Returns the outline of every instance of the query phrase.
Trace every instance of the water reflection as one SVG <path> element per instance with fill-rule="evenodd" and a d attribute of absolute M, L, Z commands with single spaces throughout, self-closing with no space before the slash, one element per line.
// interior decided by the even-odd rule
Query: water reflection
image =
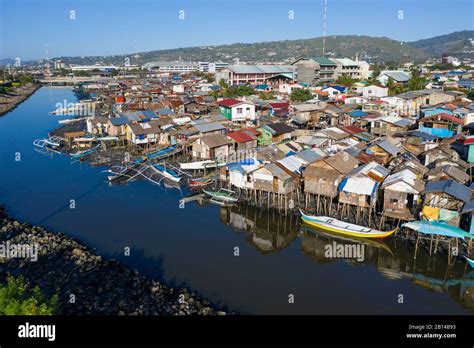
<path fill-rule="evenodd" d="M 297 238 L 301 239 L 301 252 L 310 258 L 317 264 L 325 264 L 337 262 L 346 262 L 355 267 L 375 267 L 381 276 L 394 280 L 407 279 L 412 281 L 416 285 L 437 293 L 445 293 L 471 312 L 474 312 L 474 271 L 463 262 L 459 261 L 449 264 L 447 255 L 440 253 L 430 256 L 426 250 L 422 249 L 417 251 L 416 258 L 414 245 L 407 241 L 396 238 L 389 238 L 385 240 L 370 240 L 336 235 L 319 230 L 301 223 L 298 216 L 285 216 L 273 211 L 263 211 L 247 205 L 241 205 L 234 207 L 228 207 L 220 209 L 220 221 L 235 230 L 248 232 L 247 241 L 263 254 L 275 253 L 287 247 Z M 331 245 L 364 246 L 364 260 L 361 262 L 354 259 L 345 259 L 326 257 L 326 249 Z"/>
<path fill-rule="evenodd" d="M 294 239 L 298 236 L 298 221 L 296 216 L 290 217 L 282 215 L 274 211 L 269 212 L 246 205 L 241 204 L 240 206 L 225 207 L 220 210 L 220 221 L 234 229 L 241 231 L 245 231 L 249 233 L 247 240 L 263 254 L 267 254 L 276 252 L 289 246 Z"/>

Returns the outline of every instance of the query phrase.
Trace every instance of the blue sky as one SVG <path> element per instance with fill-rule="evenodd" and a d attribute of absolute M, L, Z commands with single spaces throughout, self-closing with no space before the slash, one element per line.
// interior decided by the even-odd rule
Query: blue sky
<path fill-rule="evenodd" d="M 324 0 L 0 0 L 0 58 L 10 58 L 19 57 L 24 60 L 48 57 L 122 54 L 160 49 L 241 42 L 255 42 L 318 37 L 323 35 L 323 16 Z M 358 35 L 384 36 L 403 41 L 410 41 L 473 28 L 473 0 L 328 0 L 327 35 L 353 34 Z M 184 10 L 185 20 L 179 18 L 179 10 Z M 290 20 L 287 13 L 294 10 L 294 19 Z M 403 19 L 398 19 L 398 10 L 403 10 Z M 75 11 L 75 19 L 70 19 L 70 11 Z"/>

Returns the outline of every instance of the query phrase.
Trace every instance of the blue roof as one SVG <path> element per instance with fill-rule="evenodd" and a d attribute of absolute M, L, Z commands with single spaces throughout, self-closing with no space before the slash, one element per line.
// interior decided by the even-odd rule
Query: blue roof
<path fill-rule="evenodd" d="M 472 193 L 470 188 L 455 181 L 450 179 L 451 180 L 444 180 L 432 182 L 428 182 L 425 187 L 424 193 L 430 193 L 443 192 L 453 197 L 466 203 L 469 203 L 471 200 Z"/>
<path fill-rule="evenodd" d="M 161 115 L 168 115 L 173 114 L 173 111 L 169 108 L 165 107 L 163 108 L 157 109 L 156 112 L 157 113 Z"/>
<path fill-rule="evenodd" d="M 114 126 L 119 126 L 124 125 L 130 123 L 129 119 L 127 117 L 121 116 L 123 117 L 119 117 L 111 118 L 110 121 Z"/>
<path fill-rule="evenodd" d="M 349 115 L 352 117 L 363 117 L 368 115 L 367 113 L 361 110 L 356 110 L 349 112 Z"/>
<path fill-rule="evenodd" d="M 342 93 L 343 92 L 347 91 L 346 90 L 346 87 L 342 86 L 329 86 L 322 89 L 322 91 L 323 91 L 329 88 L 333 88 L 337 90 Z"/>
<path fill-rule="evenodd" d="M 147 118 L 159 118 L 159 117 L 154 111 L 150 110 L 145 110 L 140 112 Z"/>
<path fill-rule="evenodd" d="M 408 135 L 421 138 L 425 140 L 430 140 L 428 141 L 434 140 L 438 138 L 438 136 L 428 133 L 417 130 L 412 131 L 408 132 Z"/>

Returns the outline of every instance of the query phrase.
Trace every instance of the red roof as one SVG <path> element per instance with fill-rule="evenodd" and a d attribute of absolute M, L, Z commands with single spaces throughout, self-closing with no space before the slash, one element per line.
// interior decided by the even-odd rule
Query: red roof
<path fill-rule="evenodd" d="M 445 113 L 440 113 L 433 116 L 438 116 L 443 117 L 443 118 L 451 121 L 460 125 L 463 125 L 464 123 L 464 121 L 456 116 Z"/>
<path fill-rule="evenodd" d="M 467 137 L 466 138 L 464 142 L 464 145 L 474 145 L 474 135 L 472 135 Z"/>
<path fill-rule="evenodd" d="M 228 98 L 223 100 L 218 103 L 219 106 L 228 107 L 232 107 L 239 104 L 243 103 L 243 101 L 232 98 Z"/>
<path fill-rule="evenodd" d="M 443 106 L 445 107 L 442 107 L 449 110 L 453 110 L 457 109 L 457 106 L 449 103 Z"/>
<path fill-rule="evenodd" d="M 251 133 L 257 137 L 261 134 L 260 133 L 256 128 L 249 128 L 245 129 L 246 132 L 250 132 Z"/>
<path fill-rule="evenodd" d="M 238 143 L 242 143 L 254 140 L 257 138 L 251 133 L 254 133 L 246 130 L 241 130 L 239 131 L 231 132 L 227 134 L 228 136 L 229 137 Z"/>
<path fill-rule="evenodd" d="M 287 108 L 289 107 L 289 103 L 287 102 L 278 102 L 280 103 L 276 102 L 278 103 L 269 103 L 270 106 L 274 109 L 278 109 Z"/>
<path fill-rule="evenodd" d="M 342 131 L 343 130 L 350 134 L 356 134 L 364 132 L 364 130 L 359 127 L 353 125 L 349 125 L 349 126 L 342 127 Z"/>

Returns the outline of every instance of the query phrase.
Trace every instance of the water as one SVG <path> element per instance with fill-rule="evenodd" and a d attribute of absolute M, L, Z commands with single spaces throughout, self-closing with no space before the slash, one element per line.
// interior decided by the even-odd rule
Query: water
<path fill-rule="evenodd" d="M 76 102 L 72 90 L 42 88 L 26 101 L 4 117 L 0 117 L 0 200 L 15 218 L 63 232 L 80 239 L 107 257 L 117 258 L 145 274 L 174 286 L 186 286 L 215 303 L 244 314 L 465 314 L 474 312 L 474 275 L 460 262 L 448 267 L 445 256 L 430 257 L 420 250 L 415 263 L 412 247 L 399 240 L 365 245 L 365 262 L 351 262 L 338 259 L 329 260 L 323 256 L 326 244 L 349 242 L 312 231 L 302 229 L 296 217 L 287 218 L 275 213 L 268 213 L 246 206 L 223 208 L 213 205 L 201 206 L 195 202 L 187 203 L 184 209 L 179 208 L 180 191 L 172 189 L 163 189 L 140 180 L 125 186 L 108 186 L 101 168 L 92 168 L 86 164 L 73 163 L 67 156 L 46 157 L 33 150 L 32 141 L 45 136 L 58 125 L 58 117 L 48 115 L 58 101 Z M 123 256 L 125 247 L 131 247 L 131 257 Z M 75 209 L 69 209 L 72 198 L 76 205 Z M 289 303 L 289 295 L 294 295 L 294 303 Z M 14 161 L 19 153 L 22 161 Z M 397 302 L 402 294 L 404 303 Z M 240 255 L 234 256 L 236 246 Z"/>

